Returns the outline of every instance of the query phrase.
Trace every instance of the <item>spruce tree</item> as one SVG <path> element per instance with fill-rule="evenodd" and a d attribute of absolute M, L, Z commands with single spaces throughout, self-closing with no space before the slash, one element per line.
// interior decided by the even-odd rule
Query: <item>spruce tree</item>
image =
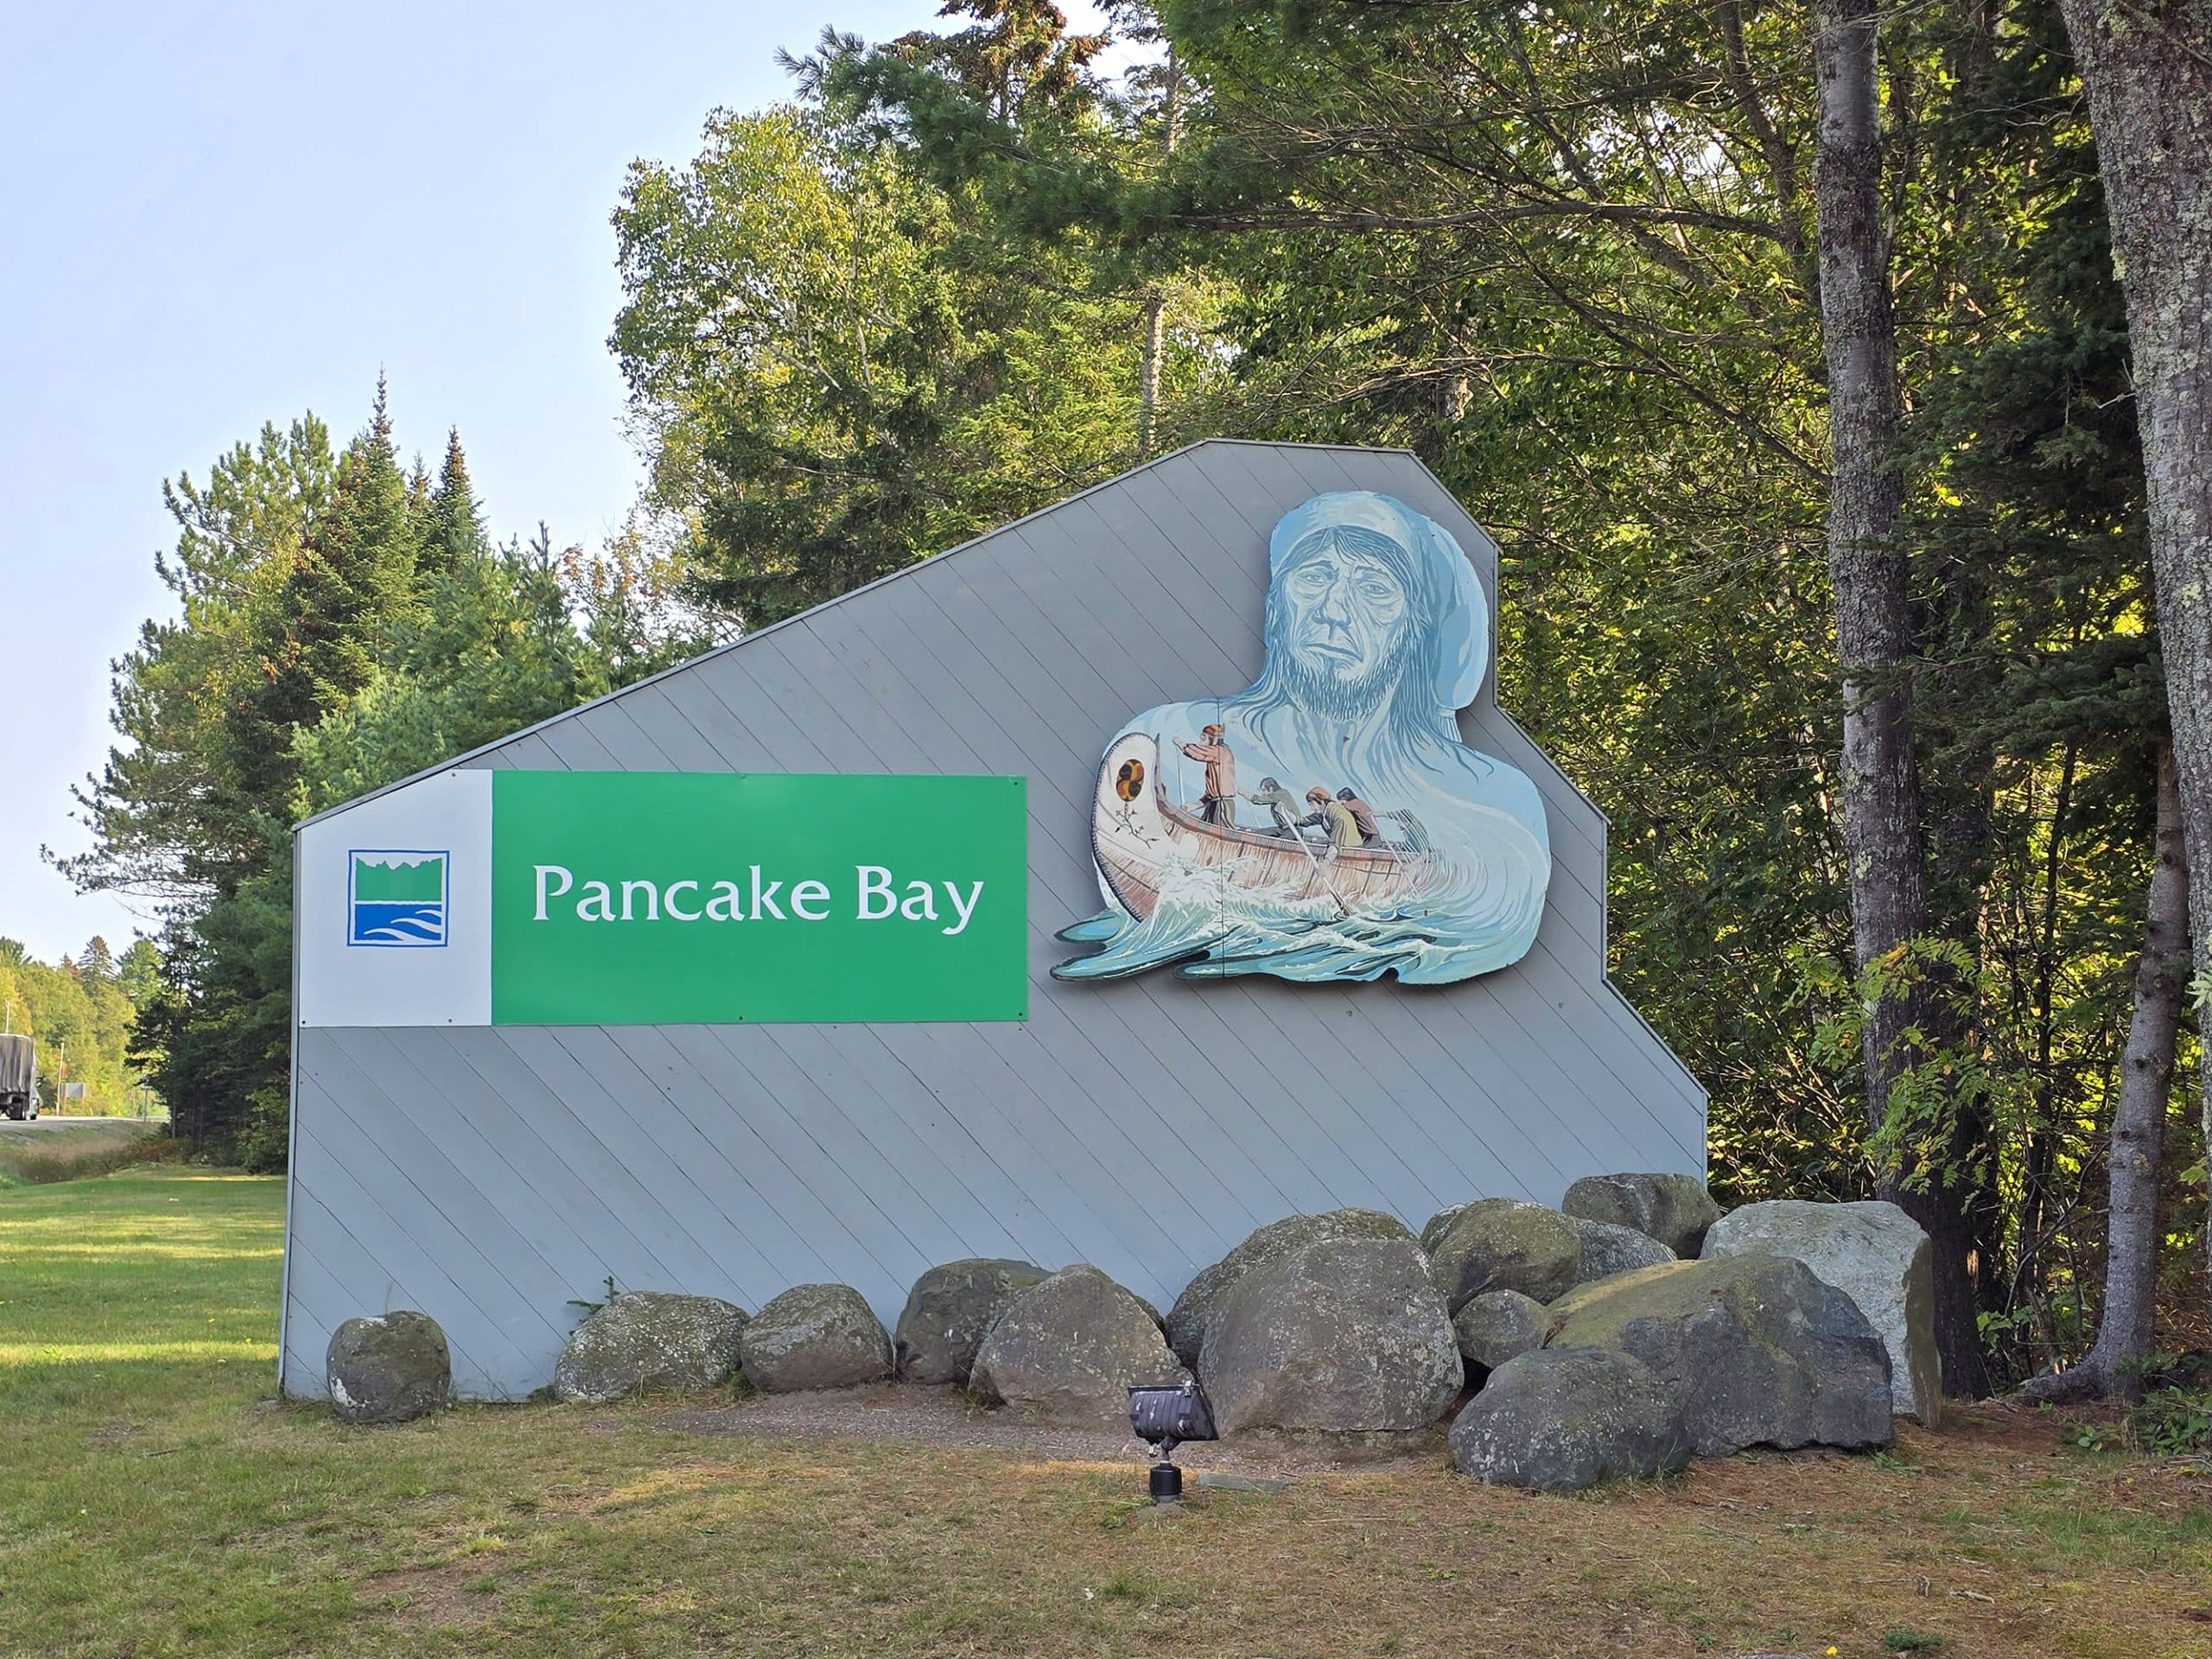
<path fill-rule="evenodd" d="M 436 572 L 453 570 L 469 560 L 487 555 L 490 544 L 457 429 L 449 429 L 448 442 L 436 484 L 429 493 L 424 535 L 419 554 L 419 567 L 426 576 Z"/>

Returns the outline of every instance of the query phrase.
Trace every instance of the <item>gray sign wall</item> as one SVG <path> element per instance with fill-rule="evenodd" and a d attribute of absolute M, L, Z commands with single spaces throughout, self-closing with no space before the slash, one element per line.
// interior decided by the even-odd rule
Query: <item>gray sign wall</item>
<path fill-rule="evenodd" d="M 1459 537 L 1496 606 L 1496 548 L 1433 479 L 1405 452 L 1211 442 L 1185 450 L 844 598 L 464 758 L 463 767 L 1027 774 L 1029 807 L 1030 1019 L 997 1025 L 298 1028 L 281 1366 L 288 1394 L 321 1395 L 329 1333 L 352 1314 L 419 1307 L 444 1325 L 464 1395 L 516 1398 L 545 1383 L 579 1306 L 618 1287 L 715 1294 L 750 1309 L 795 1282 L 854 1284 L 889 1323 L 924 1267 L 969 1255 L 1093 1262 L 1160 1305 L 1259 1224 L 1348 1204 L 1393 1211 L 1415 1227 L 1441 1205 L 1492 1194 L 1556 1203 L 1576 1176 L 1616 1170 L 1704 1171 L 1705 1093 L 1605 978 L 1605 820 L 1484 692 L 1460 719 L 1465 741 L 1535 778 L 1547 806 L 1554 872 L 1535 949 L 1516 967 L 1446 988 L 1180 981 L 1163 973 L 1107 984 L 1063 984 L 1048 969 L 1071 952 L 1052 932 L 1100 908 L 1089 844 L 1090 797 L 1103 740 L 1136 710 L 1245 686 L 1259 667 L 1268 531 L 1283 512 L 1322 492 L 1375 489 L 1432 516 Z"/>

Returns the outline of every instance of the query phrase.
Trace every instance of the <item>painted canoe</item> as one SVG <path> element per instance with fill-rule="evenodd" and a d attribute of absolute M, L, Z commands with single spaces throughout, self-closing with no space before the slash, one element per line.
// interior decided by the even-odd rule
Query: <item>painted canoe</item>
<path fill-rule="evenodd" d="M 1433 854 L 1383 846 L 1332 849 L 1325 843 L 1207 823 L 1197 810 L 1169 800 L 1160 766 L 1158 741 L 1147 734 L 1129 734 L 1110 747 L 1100 770 L 1094 800 L 1092 841 L 1096 866 L 1124 908 L 1141 919 L 1150 917 L 1168 880 L 1194 869 L 1215 871 L 1226 884 L 1291 903 L 1331 899 L 1340 912 L 1357 907 L 1376 912 L 1416 900 L 1437 873 Z"/>

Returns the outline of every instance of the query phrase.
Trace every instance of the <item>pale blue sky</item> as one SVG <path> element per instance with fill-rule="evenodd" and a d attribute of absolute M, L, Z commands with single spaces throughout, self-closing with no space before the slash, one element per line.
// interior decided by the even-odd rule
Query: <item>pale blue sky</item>
<path fill-rule="evenodd" d="M 0 497 L 9 506 L 0 562 L 0 928 L 48 959 L 101 931 L 120 948 L 141 920 L 112 899 L 77 897 L 37 856 L 40 844 L 79 849 L 66 789 L 105 756 L 108 665 L 166 599 L 150 561 L 173 537 L 159 485 L 276 421 L 312 408 L 341 439 L 360 424 L 382 368 L 403 446 L 436 457 L 448 424 L 459 424 L 494 533 L 502 537 L 547 520 L 556 542 L 595 545 L 625 516 L 638 471 L 620 428 L 623 386 L 604 343 L 619 302 L 608 215 L 632 157 L 688 158 L 711 107 L 753 108 L 785 95 L 775 48 L 807 48 L 827 22 L 878 41 L 932 22 L 932 0 L 492 4 L 404 3 L 359 7 L 181 3 L 13 8 L 0 55 Z"/>

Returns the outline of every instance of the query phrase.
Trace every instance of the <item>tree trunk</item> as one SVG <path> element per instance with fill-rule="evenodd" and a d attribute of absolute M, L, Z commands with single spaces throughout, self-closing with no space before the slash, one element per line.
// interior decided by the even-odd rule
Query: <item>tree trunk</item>
<path fill-rule="evenodd" d="M 2199 900 L 2190 907 L 2194 961 L 2200 973 L 2212 965 L 2212 9 L 2196 0 L 2061 0 L 2089 107 L 2115 257 L 2126 302 L 2133 378 L 2145 467 L 2147 519 L 2181 804 L 2186 867 Z M 2205 1067 L 2202 1106 L 2209 1140 L 2212 1140 L 2212 1067 Z"/>
<path fill-rule="evenodd" d="M 2133 1401 L 2141 1392 L 2138 1363 L 2151 1353 L 2159 1245 L 2157 1211 L 2164 1125 L 2170 1095 L 2190 948 L 2190 885 L 2185 866 L 2181 801 L 2172 748 L 2162 743 L 2158 756 L 2154 858 L 2148 889 L 2145 940 L 2134 980 L 2133 1013 L 2110 1133 L 2108 1167 L 2109 1200 L 2105 1291 L 2098 1336 L 2088 1355 L 2065 1372 L 2036 1378 L 2020 1391 L 2024 1400 L 2058 1401 L 2105 1395 Z"/>
<path fill-rule="evenodd" d="M 1157 444 L 1162 366 L 1166 341 L 1166 300 L 1161 286 L 1155 283 L 1147 295 L 1145 330 L 1141 372 L 1141 397 L 1137 449 L 1140 459 L 1150 457 Z M 1161 139 L 1163 157 L 1172 157 L 1178 145 L 1180 83 L 1179 66 L 1172 46 L 1165 60 Z"/>
<path fill-rule="evenodd" d="M 1899 412 L 1896 336 L 1881 196 L 1882 154 L 1877 62 L 1877 15 L 1872 0 L 1816 0 L 1815 57 L 1819 99 L 1815 181 L 1821 323 L 1828 378 L 1832 459 L 1827 547 L 1844 698 L 1843 808 L 1857 961 L 1862 971 L 1929 933 L 1919 785 L 1914 765 L 1908 671 L 1912 649 L 1905 554 L 1900 535 L 1904 486 L 1896 454 Z M 1929 1231 L 1936 1256 L 1936 1333 L 1948 1392 L 1974 1396 L 1986 1392 L 1971 1279 L 1972 1229 L 1966 1213 L 1967 1172 L 1957 1167 L 1928 1171 L 1921 1191 L 1906 1187 L 1902 1171 L 1885 1172 L 1881 1189 Z M 1897 992 L 1878 997 L 1866 1020 L 1863 1058 L 1872 1127 L 1885 1122 L 1891 1087 L 1910 1061 L 1904 1037 L 1909 1027 L 1931 1030 L 1931 1000 Z"/>

